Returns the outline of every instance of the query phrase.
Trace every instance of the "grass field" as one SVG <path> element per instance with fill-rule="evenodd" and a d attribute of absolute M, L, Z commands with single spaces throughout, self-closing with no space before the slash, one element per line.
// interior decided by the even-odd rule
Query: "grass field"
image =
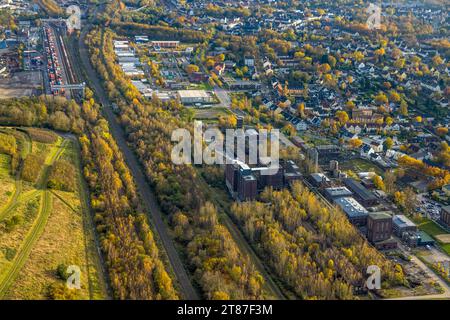
<path fill-rule="evenodd" d="M 340 166 L 342 170 L 351 170 L 357 172 L 374 172 L 379 175 L 383 175 L 383 170 L 378 167 L 372 163 L 366 160 L 362 159 L 352 159 L 352 160 L 340 162 Z"/>
<path fill-rule="evenodd" d="M 218 119 L 220 115 L 221 116 L 226 116 L 232 113 L 228 109 L 221 107 L 212 107 L 210 108 L 198 108 L 194 109 L 195 113 L 195 119 L 202 120 L 209 120 Z"/>
<path fill-rule="evenodd" d="M 0 176 L 2 177 L 9 176 L 11 157 L 8 155 L 4 154 L 0 154 Z"/>
<path fill-rule="evenodd" d="M 62 264 L 79 266 L 81 270 L 81 289 L 77 294 L 77 298 L 81 299 L 100 298 L 104 297 L 101 287 L 91 288 L 88 282 L 89 278 L 88 270 L 92 270 L 89 266 L 91 257 L 85 252 L 83 222 L 83 216 L 81 210 L 79 198 L 72 193 L 56 192 L 64 201 L 53 195 L 53 207 L 47 224 L 42 235 L 32 250 L 28 260 L 14 283 L 11 287 L 6 297 L 10 299 L 45 299 L 47 295 L 48 285 L 58 281 L 56 272 L 58 265 Z M 70 232 L 63 232 L 70 229 Z M 55 243 L 60 244 L 55 247 Z"/>
<path fill-rule="evenodd" d="M 106 286 L 94 235 L 89 208 L 88 192 L 84 189 L 79 163 L 79 156 L 71 140 L 59 137 L 56 142 L 51 143 L 35 142 L 24 138 L 18 143 L 22 156 L 30 152 L 45 156 L 45 163 L 41 170 L 36 184 L 23 183 L 24 187 L 9 192 L 10 196 L 8 205 L 4 207 L 0 206 L 0 298 L 11 299 L 46 299 L 49 295 L 49 288 L 54 285 L 64 286 L 64 281 L 58 277 L 57 269 L 59 265 L 77 265 L 81 271 L 81 288 L 69 296 L 79 299 L 100 299 L 107 298 Z M 47 189 L 47 182 L 53 163 L 61 157 L 75 164 L 77 181 L 75 183 L 78 187 L 75 192 L 65 192 Z M 13 177 L 7 172 L 8 160 L 1 162 L 0 186 L 10 180 L 13 188 L 18 185 L 20 175 Z M 23 132 L 18 135 L 27 136 Z"/>
<path fill-rule="evenodd" d="M 445 245 L 441 245 L 441 247 L 450 257 L 450 244 L 443 244 Z"/>
<path fill-rule="evenodd" d="M 0 210 L 6 205 L 8 201 L 12 196 L 15 188 L 14 179 L 10 175 L 10 155 L 0 154 L 0 177 L 1 181 L 0 186 Z"/>
<path fill-rule="evenodd" d="M 450 235 L 446 231 L 433 221 L 429 219 L 425 218 L 420 218 L 418 219 L 414 219 L 414 221 L 418 226 L 418 228 L 426 233 L 435 239 L 442 249 L 450 256 L 450 243 L 447 243 L 449 239 Z"/>
<path fill-rule="evenodd" d="M 441 242 L 444 244 L 450 244 L 450 234 L 439 234 L 441 235 L 436 235 L 436 238 Z"/>

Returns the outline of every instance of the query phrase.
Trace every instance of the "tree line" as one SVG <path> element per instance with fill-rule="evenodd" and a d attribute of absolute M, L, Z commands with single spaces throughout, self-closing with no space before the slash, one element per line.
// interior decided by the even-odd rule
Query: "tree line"
<path fill-rule="evenodd" d="M 269 188 L 264 191 L 258 201 L 242 203 L 234 203 L 231 209 L 232 213 L 242 227 L 243 231 L 257 249 L 259 254 L 264 257 L 273 271 L 278 275 L 282 282 L 302 299 L 355 299 L 354 289 L 364 285 L 367 266 L 374 264 L 382 268 L 383 282 L 383 288 L 406 283 L 401 267 L 391 263 L 372 247 L 368 243 L 348 221 L 344 214 L 339 209 L 329 209 L 312 193 L 300 182 L 295 182 L 290 190 L 275 191 Z"/>
<path fill-rule="evenodd" d="M 38 97 L 4 100 L 0 106 L 0 123 L 9 125 L 46 127 L 52 129 L 75 133 L 79 136 L 83 166 L 83 173 L 88 183 L 92 207 L 95 213 L 96 229 L 100 238 L 101 248 L 105 259 L 114 298 L 121 299 L 177 299 L 178 295 L 171 278 L 167 272 L 152 232 L 145 217 L 139 210 L 139 201 L 133 180 L 118 148 L 109 131 L 107 123 L 101 116 L 99 105 L 95 103 L 92 92 L 87 88 L 85 100 L 81 107 L 75 102 L 61 97 Z M 32 168 L 41 162 L 36 159 L 26 157 L 22 175 L 30 175 L 29 180 L 37 180 L 31 173 L 40 171 Z M 56 170 L 62 174 L 67 169 Z"/>
<path fill-rule="evenodd" d="M 20 159 L 20 155 L 18 151 L 18 147 L 16 139 L 14 136 L 8 134 L 4 134 L 0 132 L 0 153 L 2 153 L 10 156 L 11 158 L 11 174 L 15 173 L 19 165 Z"/>
<path fill-rule="evenodd" d="M 167 215 L 180 247 L 187 258 L 191 272 L 207 299 L 257 299 L 263 297 L 263 279 L 251 263 L 248 257 L 241 252 L 228 231 L 219 221 L 217 209 L 214 205 L 208 202 L 203 191 L 195 168 L 187 165 L 178 166 L 173 164 L 170 158 L 171 150 L 171 133 L 176 128 L 188 126 L 177 114 L 183 107 L 175 100 L 163 104 L 159 100 L 145 101 L 140 94 L 114 62 L 114 53 L 112 46 L 113 33 L 107 28 L 102 36 L 101 30 L 94 30 L 86 39 L 91 51 L 91 60 L 105 82 L 105 87 L 113 101 L 119 106 L 121 122 L 127 133 L 130 145 L 136 146 L 136 152 L 154 189 L 161 208 Z"/>

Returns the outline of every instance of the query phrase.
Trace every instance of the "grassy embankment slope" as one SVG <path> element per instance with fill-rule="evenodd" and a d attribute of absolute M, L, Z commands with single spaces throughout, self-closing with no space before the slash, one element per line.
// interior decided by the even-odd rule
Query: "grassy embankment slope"
<path fill-rule="evenodd" d="M 52 287 L 65 285 L 56 272 L 59 265 L 76 265 L 80 267 L 82 289 L 71 293 L 71 297 L 82 299 L 98 299 L 106 297 L 106 291 L 90 218 L 88 194 L 84 188 L 79 170 L 79 156 L 72 141 L 52 134 L 31 134 L 5 129 L 15 135 L 22 157 L 26 158 L 29 154 L 45 159 L 38 169 L 36 182 L 23 181 L 23 163 L 16 175 L 10 176 L 10 161 L 2 161 L 0 168 L 0 186 L 5 181 L 12 181 L 13 189 L 0 196 L 7 198 L 5 206 L 0 207 L 0 297 L 8 299 L 44 299 L 49 298 Z M 65 191 L 49 189 L 47 183 L 55 163 L 61 159 L 70 162 L 76 172 L 74 179 L 75 191 Z M 5 159 L 5 155 L 0 155 L 0 159 Z"/>

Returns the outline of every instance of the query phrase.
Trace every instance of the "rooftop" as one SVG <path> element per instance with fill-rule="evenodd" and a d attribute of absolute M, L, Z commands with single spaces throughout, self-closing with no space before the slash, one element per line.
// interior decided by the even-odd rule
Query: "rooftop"
<path fill-rule="evenodd" d="M 378 212 L 370 213 L 369 216 L 371 219 L 376 220 L 388 219 L 392 219 L 392 212 L 390 211 L 381 211 L 383 212 Z"/>
<path fill-rule="evenodd" d="M 352 192 L 345 187 L 329 187 L 331 188 L 326 188 L 325 191 L 329 196 L 333 198 L 351 196 L 352 194 Z"/>
<path fill-rule="evenodd" d="M 404 215 L 395 215 L 393 218 L 393 223 L 399 227 L 415 227 L 416 225 Z"/>
<path fill-rule="evenodd" d="M 178 93 L 181 99 L 182 98 L 207 98 L 209 97 L 206 91 L 204 90 L 179 90 Z"/>
<path fill-rule="evenodd" d="M 350 217 L 368 216 L 368 211 L 358 202 L 353 198 L 351 197 L 342 197 L 335 200 L 335 203 L 340 206 L 345 213 Z"/>
<path fill-rule="evenodd" d="M 358 197 L 365 201 L 371 200 L 375 200 L 377 198 L 376 197 L 371 191 L 366 188 L 360 183 L 353 179 L 349 178 L 345 179 L 344 180 L 344 184 L 351 189 L 354 193 L 358 195 Z"/>
<path fill-rule="evenodd" d="M 422 243 L 434 243 L 434 241 L 432 237 L 431 237 L 426 233 L 422 231 L 420 231 L 418 232 L 419 240 Z"/>
<path fill-rule="evenodd" d="M 330 182 L 330 180 L 327 176 L 322 173 L 313 173 L 309 176 L 311 176 L 313 180 L 314 179 L 316 183 L 319 183 L 323 181 L 324 179 L 326 182 Z"/>
<path fill-rule="evenodd" d="M 252 181 L 257 179 L 252 175 L 246 175 L 242 177 L 244 178 L 243 179 L 247 181 Z"/>

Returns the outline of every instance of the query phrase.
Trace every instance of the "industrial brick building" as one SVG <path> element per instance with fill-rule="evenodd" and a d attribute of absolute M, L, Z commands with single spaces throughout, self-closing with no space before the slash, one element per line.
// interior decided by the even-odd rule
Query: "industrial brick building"
<path fill-rule="evenodd" d="M 393 223 L 392 212 L 377 212 L 375 213 L 370 213 L 367 218 L 367 238 L 376 248 L 381 249 L 393 249 L 397 247 L 397 243 L 392 237 L 392 229 Z"/>
<path fill-rule="evenodd" d="M 443 207 L 441 212 L 440 221 L 445 227 L 450 228 L 450 206 L 445 206 L 447 207 Z"/>
<path fill-rule="evenodd" d="M 234 160 L 230 163 L 225 165 L 225 181 L 228 189 L 233 198 L 243 201 L 251 200 L 255 199 L 259 192 L 263 191 L 267 187 L 271 187 L 275 189 L 280 189 L 288 186 L 293 182 L 300 179 L 301 177 L 298 166 L 292 161 L 283 162 L 279 165 L 278 170 L 265 167 L 251 167 L 239 160 Z M 277 170 L 271 174 L 268 174 L 267 170 Z"/>

